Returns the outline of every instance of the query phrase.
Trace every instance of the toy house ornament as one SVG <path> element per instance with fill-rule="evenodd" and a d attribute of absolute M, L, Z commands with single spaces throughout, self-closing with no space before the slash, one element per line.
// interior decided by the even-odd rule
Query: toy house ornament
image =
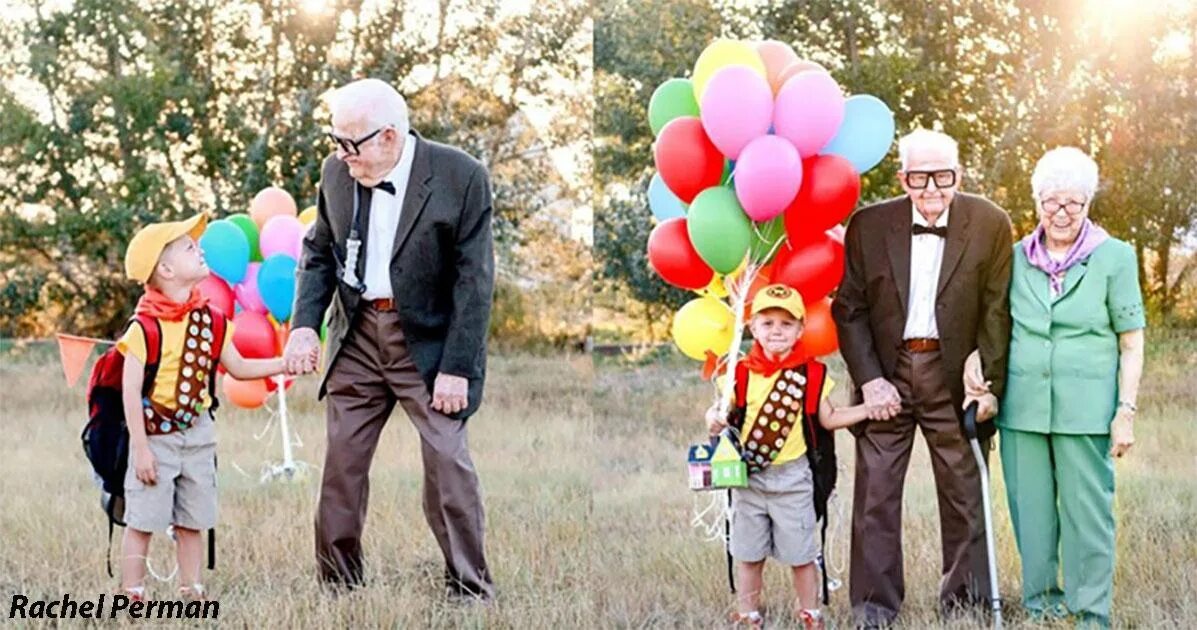
<path fill-rule="evenodd" d="M 711 462 L 715 449 L 715 442 L 690 445 L 688 457 L 689 485 L 690 489 L 697 491 L 709 490 L 713 489 Z"/>
<path fill-rule="evenodd" d="M 712 483 L 717 488 L 748 487 L 748 475 L 747 466 L 743 460 L 739 451 L 727 435 L 721 435 L 717 446 L 711 460 Z"/>

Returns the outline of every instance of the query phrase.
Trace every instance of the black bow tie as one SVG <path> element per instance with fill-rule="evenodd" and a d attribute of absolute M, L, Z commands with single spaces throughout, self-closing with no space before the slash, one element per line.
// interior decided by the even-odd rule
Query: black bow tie
<path fill-rule="evenodd" d="M 931 227 L 918 224 L 914 224 L 912 230 L 913 235 L 930 234 L 943 238 L 947 238 L 947 227 L 945 226 Z"/>
<path fill-rule="evenodd" d="M 378 190 L 381 190 L 387 192 L 393 196 L 397 195 L 396 194 L 396 188 L 392 182 L 386 181 L 382 181 L 371 188 Z"/>

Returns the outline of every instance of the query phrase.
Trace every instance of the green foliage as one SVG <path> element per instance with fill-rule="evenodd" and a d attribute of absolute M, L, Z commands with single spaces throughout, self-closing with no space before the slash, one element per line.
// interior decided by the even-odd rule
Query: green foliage
<path fill-rule="evenodd" d="M 548 153 L 583 138 L 591 98 L 581 82 L 589 68 L 589 6 L 583 2 L 552 3 L 519 15 L 502 11 L 498 0 L 417 8 L 401 2 L 370 8 L 357 1 L 339 0 L 320 14 L 305 13 L 297 3 L 271 0 L 131 2 L 127 0 L 77 0 L 65 9 L 27 8 L 27 15 L 0 23 L 0 121 L 0 275 L 0 336 L 41 335 L 55 329 L 110 336 L 128 314 L 138 289 L 123 279 L 123 248 L 133 230 L 148 221 L 175 219 L 204 210 L 218 217 L 245 211 L 254 193 L 273 184 L 291 192 L 301 209 L 314 203 L 321 162 L 332 151 L 323 133 L 328 120 L 318 98 L 324 91 L 363 76 L 389 80 L 407 97 L 414 127 L 428 138 L 456 144 L 491 168 L 500 266 L 535 274 L 513 251 L 527 242 L 525 222 L 561 199 L 584 204 L 586 191 L 565 185 Z M 553 119 L 537 127 L 529 120 L 528 107 L 551 110 Z M 563 228 L 539 238 L 565 239 Z"/>
<path fill-rule="evenodd" d="M 651 135 L 644 112 L 653 89 L 668 78 L 688 76 L 699 53 L 716 36 L 744 39 L 776 39 L 790 44 L 801 57 L 823 64 L 849 93 L 877 95 L 895 111 L 899 136 L 917 127 L 939 128 L 958 140 L 966 175 L 963 188 L 989 196 L 1010 212 L 1019 238 L 1036 223 L 1029 178 L 1037 158 L 1054 145 L 1075 145 L 1092 154 L 1101 167 L 1102 183 L 1092 218 L 1138 248 L 1145 294 L 1156 316 L 1172 320 L 1197 261 L 1191 252 L 1197 220 L 1197 36 L 1197 7 L 1183 3 L 1142 3 L 1120 12 L 1105 11 L 1091 2 L 1046 3 L 891 0 L 811 0 L 746 6 L 678 0 L 657 3 L 605 2 L 599 5 L 600 20 L 596 32 L 596 177 L 601 187 L 595 224 L 650 223 L 643 186 L 652 170 Z M 898 168 L 896 144 L 888 157 L 862 178 L 862 204 L 902 193 L 894 175 Z M 653 301 L 636 264 L 603 262 L 603 281 L 631 289 L 638 299 Z M 621 255 L 645 244 L 614 242 L 598 230 L 595 243 L 600 258 Z M 630 227 L 611 234 L 630 238 L 636 231 Z"/>

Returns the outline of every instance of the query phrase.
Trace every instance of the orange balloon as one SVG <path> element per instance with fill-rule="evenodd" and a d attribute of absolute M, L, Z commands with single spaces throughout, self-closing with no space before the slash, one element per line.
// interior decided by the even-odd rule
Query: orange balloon
<path fill-rule="evenodd" d="M 806 355 L 812 357 L 818 357 L 830 354 L 838 349 L 838 339 L 835 325 L 831 315 L 831 298 L 822 298 L 806 305 L 806 314 L 804 320 L 804 327 L 801 343 Z"/>
<path fill-rule="evenodd" d="M 750 286 L 745 304 L 744 317 L 744 321 L 747 322 L 751 319 L 751 311 L 753 299 L 759 290 L 771 284 L 770 276 L 764 272 L 766 269 L 762 268 L 754 279 Z"/>
<path fill-rule="evenodd" d="M 222 377 L 222 391 L 226 400 L 230 401 L 233 405 L 246 409 L 255 409 L 263 404 L 269 393 L 264 379 L 256 379 L 245 381 L 238 380 L 227 374 Z"/>
<path fill-rule="evenodd" d="M 258 193 L 251 202 L 249 214 L 260 230 L 271 217 L 282 215 L 296 217 L 298 212 L 296 203 L 289 193 L 279 187 L 268 187 Z"/>
<path fill-rule="evenodd" d="M 828 72 L 825 68 L 819 64 L 808 60 L 800 60 L 791 64 L 782 70 L 778 77 L 778 86 L 775 90 L 775 94 L 789 79 L 800 72 L 811 70 L 823 72 Z"/>
<path fill-rule="evenodd" d="M 755 47 L 758 53 L 764 62 L 766 69 L 766 77 L 775 96 L 780 89 L 784 82 L 780 78 L 784 70 L 793 64 L 798 63 L 800 59 L 790 46 L 782 42 L 774 40 L 766 40 L 757 43 Z"/>

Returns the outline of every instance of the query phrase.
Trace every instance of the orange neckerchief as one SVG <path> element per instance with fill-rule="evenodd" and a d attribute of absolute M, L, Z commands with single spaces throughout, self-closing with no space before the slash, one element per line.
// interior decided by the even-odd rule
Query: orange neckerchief
<path fill-rule="evenodd" d="M 759 341 L 754 341 L 751 351 L 743 361 L 743 365 L 751 372 L 758 373 L 768 377 L 782 369 L 797 367 L 806 362 L 808 358 L 802 350 L 800 339 L 787 355 L 776 361 L 769 359 Z M 704 380 L 710 380 L 714 377 L 726 372 L 726 366 L 719 366 L 719 357 L 709 350 L 702 371 Z"/>
<path fill-rule="evenodd" d="M 777 360 L 770 359 L 759 342 L 755 342 L 744 363 L 749 371 L 768 377 L 781 370 L 796 367 L 806 362 L 807 358 L 801 347 L 801 343 L 796 343 L 788 354 Z"/>
<path fill-rule="evenodd" d="M 187 301 L 182 303 L 176 302 L 157 289 L 147 286 L 135 309 L 135 313 L 148 315 L 155 318 L 170 321 L 179 321 L 185 318 L 192 310 L 201 308 L 208 303 L 208 299 L 201 294 L 198 287 L 193 288 Z"/>

